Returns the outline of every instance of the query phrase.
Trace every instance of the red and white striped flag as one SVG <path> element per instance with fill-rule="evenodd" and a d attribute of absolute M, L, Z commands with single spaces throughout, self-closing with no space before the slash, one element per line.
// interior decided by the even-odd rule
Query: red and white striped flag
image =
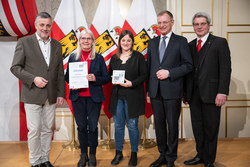
<path fill-rule="evenodd" d="M 96 52 L 102 55 L 103 56 L 106 63 L 107 67 L 109 67 L 110 58 L 116 53 L 118 44 L 119 34 L 121 32 L 121 28 L 124 22 L 124 21 L 120 13 L 120 10 L 116 0 L 100 0 L 96 13 L 91 26 L 90 29 L 93 33 L 95 38 L 96 50 Z M 110 97 L 112 86 L 111 82 L 103 86 L 104 90 L 105 100 L 102 107 L 104 112 L 107 116 L 109 118 L 113 117 L 112 116 L 108 111 Z"/>
<path fill-rule="evenodd" d="M 26 1 L 20 0 L 0 0 L 0 36 L 16 36 L 21 37 L 26 35 L 33 34 L 35 31 L 34 21 L 37 14 L 37 9 L 35 0 L 24 0 Z"/>
<path fill-rule="evenodd" d="M 16 44 L 16 41 L 0 41 L 0 49 L 2 53 L 0 61 L 5 63 L 2 64 L 0 69 L 3 82 L 1 82 L 0 90 L 0 100 L 2 105 L 0 105 L 0 141 L 23 141 L 27 140 L 27 136 L 28 130 L 26 124 L 26 117 L 23 103 L 20 101 L 19 96 L 20 92 L 21 82 L 11 74 L 9 69 L 13 57 Z M 23 36 L 32 34 L 36 31 L 34 22 L 37 14 L 37 9 L 35 0 L 29 0 L 25 1 L 21 0 L 0 0 L 0 36 L 15 36 L 19 38 Z"/>
<path fill-rule="evenodd" d="M 158 30 L 157 29 L 157 18 L 155 10 L 153 5 L 152 0 L 134 0 L 132 4 L 127 17 L 125 20 L 122 30 L 126 29 L 132 31 L 134 35 L 134 41 L 135 39 L 134 45 L 134 49 L 140 52 L 146 57 L 147 52 L 148 40 L 160 34 Z M 146 108 L 145 115 L 148 119 L 152 114 L 152 109 L 150 104 L 146 102 Z"/>
<path fill-rule="evenodd" d="M 55 39 L 61 43 L 62 45 L 63 62 L 64 66 L 64 70 L 66 70 L 68 62 L 69 56 L 76 48 L 77 46 L 78 36 L 80 32 L 84 29 L 88 29 L 88 28 L 82 8 L 79 0 L 62 0 L 57 13 L 53 22 L 51 34 L 51 37 Z M 69 97 L 69 87 L 67 83 L 65 81 L 66 85 L 66 93 L 65 98 L 73 114 L 73 111 L 71 102 L 68 97 Z"/>

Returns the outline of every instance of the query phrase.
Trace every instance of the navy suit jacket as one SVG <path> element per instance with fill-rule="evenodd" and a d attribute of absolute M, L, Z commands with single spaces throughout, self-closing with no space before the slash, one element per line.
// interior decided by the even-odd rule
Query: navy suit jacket
<path fill-rule="evenodd" d="M 148 44 L 148 48 L 147 61 L 149 74 L 149 78 L 147 86 L 148 92 L 149 97 L 153 98 L 157 97 L 158 89 L 160 89 L 161 94 L 164 99 L 178 99 L 183 97 L 183 79 L 186 74 L 192 71 L 193 67 L 192 64 L 192 60 L 186 37 L 176 35 L 172 33 L 162 61 L 160 64 L 159 51 L 160 36 L 157 37 L 150 40 Z M 156 75 L 157 71 L 162 69 L 168 70 L 170 74 L 169 78 L 163 80 L 159 80 Z"/>
<path fill-rule="evenodd" d="M 89 74 L 94 74 L 96 78 L 96 81 L 94 82 L 89 82 L 89 89 L 91 97 L 94 102 L 99 103 L 105 100 L 102 86 L 110 81 L 110 77 L 108 73 L 107 69 L 103 56 L 100 56 L 102 55 L 96 53 L 95 59 L 91 60 L 89 71 Z M 69 97 L 70 100 L 75 101 L 77 100 L 79 93 L 79 89 L 77 90 L 72 90 L 71 88 L 70 92 Z M 70 57 L 68 63 L 73 62 L 80 62 L 80 57 L 76 61 L 76 54 L 74 53 L 70 55 Z M 68 84 L 69 82 L 69 65 L 68 65 L 65 77 L 65 80 Z"/>

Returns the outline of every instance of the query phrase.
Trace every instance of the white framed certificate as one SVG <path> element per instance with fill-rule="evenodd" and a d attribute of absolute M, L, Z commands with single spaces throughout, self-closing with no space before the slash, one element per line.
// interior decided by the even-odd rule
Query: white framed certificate
<path fill-rule="evenodd" d="M 86 75 L 87 77 L 88 71 L 88 66 L 87 62 L 72 62 L 68 64 L 69 66 L 69 85 L 70 89 L 75 88 L 88 88 L 89 86 L 89 84 Z"/>
<path fill-rule="evenodd" d="M 112 81 L 113 84 L 117 84 L 124 83 L 125 74 L 125 70 L 113 70 L 113 74 Z"/>

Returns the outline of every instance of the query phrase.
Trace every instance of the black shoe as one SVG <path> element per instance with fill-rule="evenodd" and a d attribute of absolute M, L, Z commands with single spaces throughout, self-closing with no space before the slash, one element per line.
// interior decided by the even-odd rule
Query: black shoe
<path fill-rule="evenodd" d="M 128 164 L 130 166 L 136 166 L 137 164 L 137 152 L 131 152 L 131 155 L 130 160 Z"/>
<path fill-rule="evenodd" d="M 197 154 L 194 158 L 186 161 L 184 161 L 185 166 L 186 165 L 195 165 L 199 164 L 204 163 L 203 159 L 201 159 Z"/>
<path fill-rule="evenodd" d="M 207 163 L 206 162 L 205 167 L 214 167 L 214 164 L 212 163 Z"/>
<path fill-rule="evenodd" d="M 41 164 L 40 163 L 40 167 L 55 167 L 48 161 L 45 162 Z"/>
<path fill-rule="evenodd" d="M 116 150 L 116 154 L 114 158 L 111 162 L 112 165 L 118 165 L 123 158 L 123 156 L 122 151 Z"/>
<path fill-rule="evenodd" d="M 175 166 L 174 162 L 172 162 L 168 161 L 167 163 L 167 167 L 175 167 Z"/>
<path fill-rule="evenodd" d="M 30 167 L 40 167 L 40 165 L 33 165 Z"/>
<path fill-rule="evenodd" d="M 150 167 L 160 167 L 165 164 L 166 164 L 166 160 L 164 156 L 160 156 L 159 158 L 150 165 Z"/>
<path fill-rule="evenodd" d="M 86 153 L 82 153 L 80 157 L 80 159 L 77 165 L 77 167 L 85 167 L 87 162 L 88 162 L 89 158 L 88 160 L 88 157 Z"/>
<path fill-rule="evenodd" d="M 89 160 L 88 165 L 90 167 L 95 167 L 96 165 L 96 156 L 94 154 L 90 154 L 89 156 Z"/>

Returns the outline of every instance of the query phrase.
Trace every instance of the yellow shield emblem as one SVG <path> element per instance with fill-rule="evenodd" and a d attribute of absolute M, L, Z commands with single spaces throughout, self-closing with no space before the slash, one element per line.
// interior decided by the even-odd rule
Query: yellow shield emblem
<path fill-rule="evenodd" d="M 134 50 L 138 50 L 136 51 L 141 52 L 147 48 L 148 44 L 148 40 L 150 40 L 150 38 L 146 31 L 144 30 L 146 29 L 142 29 L 142 31 L 137 34 L 134 38 Z"/>
<path fill-rule="evenodd" d="M 72 29 L 72 31 L 59 41 L 61 43 L 62 47 L 62 51 L 63 59 L 65 58 L 73 51 L 77 48 L 77 40 L 78 42 L 76 35 L 74 31 Z"/>
<path fill-rule="evenodd" d="M 96 48 L 95 48 L 97 53 L 101 54 L 108 50 L 110 48 L 115 45 L 115 43 L 109 33 L 107 29 L 105 32 L 98 37 L 95 41 Z"/>

